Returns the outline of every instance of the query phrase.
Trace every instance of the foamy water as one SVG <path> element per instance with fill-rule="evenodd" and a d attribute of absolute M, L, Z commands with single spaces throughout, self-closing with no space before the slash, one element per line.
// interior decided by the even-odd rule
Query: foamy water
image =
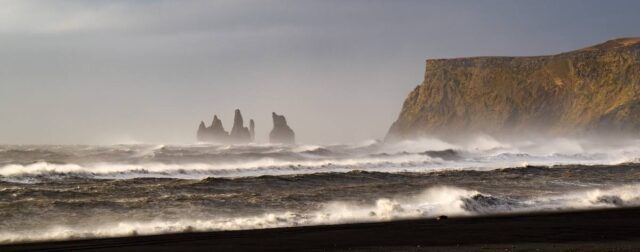
<path fill-rule="evenodd" d="M 456 145 L 435 139 L 402 142 L 391 145 L 383 145 L 376 142 L 365 145 L 346 146 L 342 145 L 331 146 L 301 145 L 292 147 L 275 145 L 231 146 L 199 145 L 177 146 L 154 145 L 150 146 L 143 145 L 103 147 L 81 146 L 36 146 L 28 147 L 6 146 L 0 149 L 0 158 L 3 154 L 9 156 L 11 152 L 20 151 L 26 153 L 25 157 L 15 158 L 14 162 L 3 160 L 5 164 L 0 166 L 0 179 L 4 178 L 67 174 L 100 178 L 127 179 L 138 177 L 159 177 L 193 179 L 200 179 L 212 176 L 221 177 L 233 177 L 302 174 L 325 172 L 348 172 L 354 170 L 389 172 L 429 172 L 447 170 L 471 169 L 482 170 L 531 165 L 548 166 L 552 165 L 575 164 L 593 165 L 600 164 L 612 165 L 629 162 L 635 162 L 640 156 L 640 146 L 636 140 L 611 146 L 596 143 L 565 139 L 556 139 L 539 143 L 528 142 L 510 143 L 501 143 L 489 137 L 479 137 L 466 145 Z M 456 158 L 444 158 L 424 152 L 450 150 L 456 151 Z M 61 155 L 60 160 L 46 160 L 57 154 Z M 27 152 L 34 152 L 34 156 L 29 156 Z"/>
<path fill-rule="evenodd" d="M 152 234 L 174 232 L 248 229 L 393 220 L 443 215 L 460 216 L 529 211 L 547 211 L 609 207 L 637 206 L 640 202 L 640 166 L 635 165 L 640 155 L 639 141 L 633 140 L 606 144 L 595 141 L 560 139 L 504 143 L 484 135 L 463 144 L 455 144 L 435 139 L 384 144 L 374 141 L 350 145 L 304 145 L 290 146 L 259 144 L 245 146 L 187 145 L 41 146 L 0 146 L 0 243 L 25 241 Z"/>
<path fill-rule="evenodd" d="M 622 206 L 637 206 L 640 202 L 640 184 L 633 184 L 603 190 L 599 189 L 580 191 L 549 197 L 534 198 L 523 201 L 499 198 L 489 195 L 484 195 L 476 191 L 452 187 L 438 187 L 430 188 L 417 195 L 403 198 L 381 198 L 376 200 L 374 204 L 361 204 L 350 202 L 328 202 L 323 204 L 320 210 L 308 212 L 283 211 L 250 216 L 197 219 L 191 219 L 187 216 L 177 220 L 161 220 L 141 221 L 131 220 L 93 225 L 52 225 L 40 230 L 0 231 L 0 241 L 4 243 L 11 242 L 76 238 L 110 237 L 134 235 L 144 235 L 164 233 L 204 231 L 234 230 L 331 224 L 384 221 L 403 219 L 431 217 L 442 215 L 459 216 L 513 212 L 564 210 L 617 207 Z"/>

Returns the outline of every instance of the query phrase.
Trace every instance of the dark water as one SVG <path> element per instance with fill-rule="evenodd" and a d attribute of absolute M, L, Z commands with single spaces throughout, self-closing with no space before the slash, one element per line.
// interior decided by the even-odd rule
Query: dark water
<path fill-rule="evenodd" d="M 171 232 L 242 229 L 384 220 L 449 215 L 470 215 L 518 211 L 558 210 L 582 208 L 630 206 L 640 204 L 640 165 L 635 165 L 640 152 L 636 141 L 611 145 L 563 139 L 534 143 L 501 143 L 491 139 L 480 139 L 466 145 L 454 145 L 433 139 L 389 145 L 372 142 L 355 145 L 316 146 L 310 145 L 287 146 L 267 145 L 233 146 L 199 145 L 166 146 L 161 145 L 71 146 L 0 146 L 0 242 L 114 236 Z"/>

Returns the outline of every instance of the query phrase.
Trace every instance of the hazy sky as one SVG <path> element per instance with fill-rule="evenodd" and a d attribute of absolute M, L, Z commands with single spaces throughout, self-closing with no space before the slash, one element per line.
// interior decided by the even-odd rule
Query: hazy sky
<path fill-rule="evenodd" d="M 258 141 L 265 141 L 272 126 L 270 112 L 284 113 L 300 142 L 313 143 L 355 142 L 383 137 L 391 123 L 395 120 L 405 97 L 423 78 L 424 60 L 430 58 L 491 55 L 527 55 L 550 54 L 575 49 L 617 37 L 640 36 L 640 1 L 571 1 L 567 0 L 493 1 L 299 1 L 58 1 L 0 0 L 0 143 L 130 143 L 139 142 L 162 143 L 187 143 L 195 141 L 195 131 L 201 119 L 210 124 L 214 112 L 220 116 L 227 130 L 231 128 L 234 108 L 240 108 L 245 116 L 256 120 Z"/>

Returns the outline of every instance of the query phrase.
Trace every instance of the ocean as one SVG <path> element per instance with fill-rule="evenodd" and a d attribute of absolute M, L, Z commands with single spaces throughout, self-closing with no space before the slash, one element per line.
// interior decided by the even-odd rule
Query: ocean
<path fill-rule="evenodd" d="M 464 216 L 539 211 L 561 211 L 579 209 L 622 207 L 640 205 L 640 140 L 630 139 L 611 143 L 565 138 L 531 141 L 501 142 L 489 137 L 482 136 L 463 144 L 455 144 L 436 139 L 427 139 L 386 144 L 379 141 L 370 141 L 354 144 L 314 145 L 276 145 L 266 144 L 232 145 L 197 144 L 171 145 L 0 145 L 0 243 L 6 243 L 202 231 L 249 229 L 380 221 L 447 216 Z"/>

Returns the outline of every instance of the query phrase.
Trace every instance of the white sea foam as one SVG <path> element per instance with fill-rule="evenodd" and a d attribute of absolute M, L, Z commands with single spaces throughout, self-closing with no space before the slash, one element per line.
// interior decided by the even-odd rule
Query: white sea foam
<path fill-rule="evenodd" d="M 336 145 L 332 146 L 306 145 L 289 146 L 266 144 L 236 145 L 128 145 L 106 146 L 30 146 L 26 147 L 0 146 L 0 180 L 15 183 L 31 183 L 46 178 L 65 178 L 69 175 L 96 178 L 126 179 L 140 177 L 162 177 L 196 179 L 208 177 L 242 177 L 249 176 L 303 174 L 325 172 L 348 172 L 354 170 L 394 173 L 399 172 L 428 172 L 448 170 L 484 170 L 531 165 L 557 165 L 561 164 L 608 165 L 640 161 L 640 142 L 636 140 L 621 141 L 610 143 L 566 138 L 533 140 L 517 142 L 502 142 L 488 136 L 479 136 L 464 143 L 451 143 L 436 139 L 424 139 L 383 145 L 377 141 L 370 141 L 355 145 Z M 475 190 L 453 187 L 432 187 L 418 194 L 404 197 L 382 198 L 368 202 L 331 201 L 311 210 L 304 211 L 292 209 L 255 215 L 251 214 L 234 216 L 211 216 L 206 213 L 151 220 L 112 218 L 108 215 L 97 216 L 81 225 L 64 225 L 59 219 L 22 230 L 18 227 L 0 230 L 0 242 L 119 236 L 191 231 L 229 230 L 378 221 L 446 215 L 453 216 L 528 211 L 579 209 L 600 207 L 639 206 L 640 184 L 613 187 L 540 195 L 516 199 L 482 193 Z M 455 157 L 440 156 L 431 151 L 455 150 Z M 559 181 L 566 184 L 573 181 Z"/>
<path fill-rule="evenodd" d="M 328 202 L 317 210 L 306 212 L 286 211 L 239 217 L 224 217 L 218 216 L 202 219 L 190 219 L 186 217 L 177 220 L 125 221 L 110 222 L 105 216 L 96 217 L 95 223 L 73 226 L 52 224 L 38 229 L 24 230 L 0 231 L 0 243 L 6 243 L 41 240 L 54 240 L 80 238 L 125 236 L 194 231 L 238 230 L 328 224 L 383 221 L 412 218 L 432 217 L 441 215 L 462 216 L 496 213 L 537 211 L 542 210 L 568 210 L 622 206 L 633 206 L 640 205 L 640 184 L 633 184 L 604 189 L 594 189 L 520 200 L 496 198 L 477 191 L 453 187 L 432 187 L 414 196 L 393 198 L 381 198 L 370 204 L 347 202 Z"/>
<path fill-rule="evenodd" d="M 236 145 L 129 145 L 76 147 L 72 146 L 34 146 L 19 148 L 17 153 L 9 151 L 18 147 L 0 146 L 5 156 L 0 157 L 5 162 L 0 168 L 0 179 L 6 181 L 11 177 L 32 176 L 70 174 L 108 178 L 159 177 L 190 178 L 198 179 L 210 176 L 223 177 L 298 174 L 322 172 L 346 172 L 354 170 L 385 172 L 426 172 L 467 169 L 483 170 L 530 165 L 546 166 L 567 164 L 608 165 L 640 161 L 640 140 L 617 141 L 612 143 L 564 138 L 501 142 L 489 136 L 482 135 L 463 143 L 451 143 L 433 138 L 398 142 L 394 144 L 382 144 L 376 141 L 369 141 L 354 145 L 321 146 L 317 145 L 299 145 L 293 146 L 266 144 Z M 422 153 L 426 151 L 439 151 L 449 149 L 459 153 L 456 159 L 443 159 L 436 156 L 431 157 Z M 23 161 L 7 164 L 7 160 Z"/>
<path fill-rule="evenodd" d="M 418 141 L 407 141 L 392 145 L 377 146 L 377 142 L 363 146 L 330 146 L 302 145 L 291 147 L 278 145 L 222 146 L 199 145 L 195 146 L 117 146 L 111 149 L 83 149 L 75 152 L 87 152 L 91 155 L 98 153 L 115 160 L 101 163 L 100 158 L 93 158 L 88 161 L 80 158 L 82 162 L 61 164 L 44 161 L 28 164 L 7 164 L 0 167 L 0 179 L 7 181 L 9 177 L 30 176 L 71 174 L 104 178 L 165 177 L 197 179 L 211 176 L 220 177 L 233 177 L 271 175 L 304 174 L 322 172 L 346 172 L 354 170 L 385 172 L 426 172 L 468 169 L 483 170 L 530 165 L 541 165 L 545 166 L 571 164 L 595 165 L 599 164 L 608 165 L 630 162 L 637 162 L 640 155 L 640 145 L 635 141 L 609 146 L 592 142 L 566 139 L 556 139 L 535 143 L 531 142 L 501 143 L 493 138 L 481 136 L 465 145 L 455 145 L 435 139 L 426 139 Z M 457 159 L 445 159 L 420 153 L 427 151 L 436 151 L 451 149 L 458 151 Z M 312 152 L 321 148 L 327 151 L 317 155 Z M 187 160 L 174 163 L 165 161 L 174 159 Z M 128 155 L 118 159 L 117 153 L 124 153 Z M 197 157 L 192 161 L 188 160 L 189 155 Z M 64 153 L 73 153 L 75 150 L 68 150 Z M 212 161 L 205 161 L 212 156 Z"/>
<path fill-rule="evenodd" d="M 354 169 L 370 167 L 374 169 L 388 167 L 398 167 L 415 163 L 429 162 L 434 160 L 426 155 L 410 155 L 387 157 L 375 157 L 290 161 L 284 161 L 273 158 L 263 158 L 256 160 L 243 162 L 211 163 L 170 164 L 158 163 L 129 164 L 107 163 L 98 163 L 81 166 L 77 164 L 54 164 L 42 162 L 26 165 L 20 165 L 12 164 L 0 167 L 0 176 L 6 176 L 43 175 L 55 173 L 70 173 L 100 176 L 110 176 L 122 178 L 144 176 L 174 177 L 189 178 L 201 178 L 211 175 L 218 175 L 224 177 L 271 175 L 324 172 L 334 172 L 349 171 Z"/>

